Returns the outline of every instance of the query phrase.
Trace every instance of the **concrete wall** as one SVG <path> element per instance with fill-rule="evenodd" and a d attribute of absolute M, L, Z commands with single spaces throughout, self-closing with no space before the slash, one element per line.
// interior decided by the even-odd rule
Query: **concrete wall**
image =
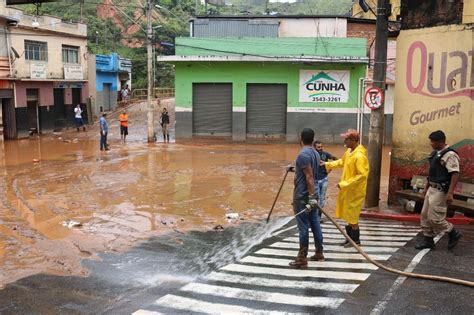
<path fill-rule="evenodd" d="M 23 82 L 19 81 L 21 82 L 16 82 L 16 107 L 26 107 L 27 105 L 26 93 L 26 89 L 39 89 L 39 106 L 54 106 L 54 99 L 53 90 L 54 86 L 53 82 L 41 82 L 35 81 Z"/>
<path fill-rule="evenodd" d="M 343 18 L 297 18 L 299 19 L 281 18 L 278 32 L 280 37 L 346 37 L 347 27 L 347 19 Z"/>
<path fill-rule="evenodd" d="M 13 66 L 13 76 L 17 78 L 30 78 L 31 76 L 30 68 L 31 64 L 46 64 L 46 79 L 64 79 L 64 64 L 62 61 L 62 45 L 79 46 L 79 64 L 82 68 L 83 72 L 83 79 L 87 81 L 87 62 L 86 57 L 87 50 L 86 45 L 87 41 L 86 38 L 81 38 L 65 36 L 61 36 L 57 34 L 54 36 L 40 36 L 43 35 L 50 35 L 49 33 L 36 30 L 31 30 L 20 28 L 11 28 L 12 37 L 11 38 L 12 47 L 21 55 L 21 58 L 17 59 Z M 47 61 L 43 61 L 25 60 L 25 40 L 30 40 L 43 42 L 47 43 L 48 56 Z"/>
<path fill-rule="evenodd" d="M 461 25 L 445 26 L 402 31 L 397 42 L 397 83 L 395 87 L 395 97 L 393 135 L 393 148 L 391 158 L 390 183 L 389 191 L 392 201 L 396 190 L 401 188 L 404 181 L 408 180 L 414 175 L 426 174 L 428 167 L 426 158 L 431 150 L 428 135 L 433 131 L 441 129 L 446 133 L 448 143 L 457 150 L 461 158 L 461 177 L 465 180 L 474 182 L 474 64 L 472 57 L 474 30 Z"/>

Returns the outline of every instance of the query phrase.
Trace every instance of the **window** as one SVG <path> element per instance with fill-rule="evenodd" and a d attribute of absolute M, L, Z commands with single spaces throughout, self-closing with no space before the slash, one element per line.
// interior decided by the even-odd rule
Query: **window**
<path fill-rule="evenodd" d="M 73 63 L 75 64 L 79 63 L 79 47 L 63 45 L 62 48 L 62 59 L 63 63 Z"/>
<path fill-rule="evenodd" d="M 42 42 L 25 40 L 25 58 L 26 60 L 30 60 L 47 61 L 48 59 L 47 43 L 46 42 Z"/>

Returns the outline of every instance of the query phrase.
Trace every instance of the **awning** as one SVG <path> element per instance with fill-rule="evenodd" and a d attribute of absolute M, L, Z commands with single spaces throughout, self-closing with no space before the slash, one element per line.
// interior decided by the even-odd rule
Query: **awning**
<path fill-rule="evenodd" d="M 366 64 L 370 61 L 368 57 L 343 57 L 345 56 L 337 57 L 311 56 L 264 56 L 242 55 L 231 55 L 209 56 L 180 56 L 174 55 L 172 56 L 158 56 L 156 61 L 163 62 L 190 62 L 203 61 L 226 62 L 260 62 L 264 61 L 269 62 L 299 62 L 304 63 L 308 62 L 329 63 L 343 63 Z"/>

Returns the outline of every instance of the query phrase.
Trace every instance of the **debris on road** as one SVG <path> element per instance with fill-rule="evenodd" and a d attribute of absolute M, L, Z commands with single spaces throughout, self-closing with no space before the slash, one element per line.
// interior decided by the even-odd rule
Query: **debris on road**
<path fill-rule="evenodd" d="M 70 228 L 77 227 L 81 227 L 82 225 L 82 223 L 72 220 L 67 220 L 62 222 L 61 222 L 63 226 Z"/>

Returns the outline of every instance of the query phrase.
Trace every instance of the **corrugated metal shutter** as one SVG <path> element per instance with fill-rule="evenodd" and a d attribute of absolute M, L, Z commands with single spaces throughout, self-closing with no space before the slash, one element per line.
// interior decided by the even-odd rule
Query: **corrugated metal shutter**
<path fill-rule="evenodd" d="M 287 95 L 287 84 L 247 84 L 247 107 L 246 111 L 247 119 L 247 134 L 272 135 L 282 135 L 286 134 Z"/>
<path fill-rule="evenodd" d="M 274 38 L 278 37 L 279 20 L 234 20 L 230 19 L 220 20 L 197 19 L 193 21 L 193 37 L 270 37 Z"/>
<path fill-rule="evenodd" d="M 204 84 L 193 84 L 193 133 L 197 135 L 231 136 L 232 132 L 232 84 L 220 83 L 208 83 Z"/>

